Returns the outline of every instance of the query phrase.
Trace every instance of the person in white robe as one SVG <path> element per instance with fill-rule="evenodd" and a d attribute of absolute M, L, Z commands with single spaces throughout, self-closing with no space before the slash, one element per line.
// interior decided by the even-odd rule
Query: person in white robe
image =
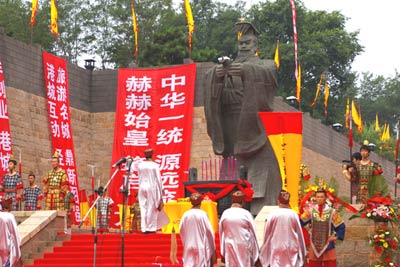
<path fill-rule="evenodd" d="M 258 266 L 259 249 L 255 232 L 255 226 L 253 217 L 249 211 L 243 208 L 244 202 L 244 194 L 240 191 L 232 193 L 232 206 L 224 211 L 219 222 L 220 245 L 221 255 L 226 267 L 249 267 Z"/>
<path fill-rule="evenodd" d="M 290 195 L 287 191 L 282 190 L 280 193 L 278 198 L 279 208 L 270 212 L 266 220 L 264 242 L 260 250 L 260 260 L 263 267 L 301 267 L 305 264 L 306 249 L 298 214 L 289 207 Z"/>
<path fill-rule="evenodd" d="M 180 235 L 183 246 L 183 267 L 208 267 L 213 266 L 216 259 L 216 252 L 214 234 L 211 224 L 206 212 L 200 209 L 202 198 L 199 193 L 193 193 L 190 198 L 192 204 L 192 208 L 184 213 L 181 219 L 179 228 L 180 230 Z"/>
<path fill-rule="evenodd" d="M 10 213 L 12 206 L 12 199 L 2 199 L 2 211 L 0 211 L 0 266 L 4 266 L 17 267 L 22 266 L 21 257 L 21 252 L 20 248 L 21 244 L 21 241 L 16 221 L 14 215 Z"/>
<path fill-rule="evenodd" d="M 146 159 L 138 164 L 138 170 L 139 182 L 138 197 L 141 215 L 141 231 L 144 233 L 154 233 L 169 222 L 167 216 L 163 216 L 168 220 L 160 220 L 160 218 L 163 214 L 160 213 L 163 207 L 163 188 L 160 171 L 158 164 L 152 160 L 153 154 L 153 149 L 146 149 L 144 153 Z"/>

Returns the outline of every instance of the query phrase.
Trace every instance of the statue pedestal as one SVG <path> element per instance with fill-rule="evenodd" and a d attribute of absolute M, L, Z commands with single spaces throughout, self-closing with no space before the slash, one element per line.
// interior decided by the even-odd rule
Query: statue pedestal
<path fill-rule="evenodd" d="M 258 214 L 255 219 L 256 231 L 256 235 L 259 246 L 260 247 L 261 247 L 263 243 L 264 235 L 265 222 L 268 215 L 271 211 L 276 209 L 280 207 L 276 206 L 264 206 Z"/>
<path fill-rule="evenodd" d="M 184 182 L 185 192 L 185 197 L 190 197 L 194 190 L 201 194 L 210 193 L 210 195 L 216 196 L 218 199 L 210 199 L 218 203 L 217 209 L 219 217 L 223 211 L 231 206 L 231 197 L 232 193 L 238 190 L 237 186 L 238 182 L 237 180 L 226 180 L 224 181 L 194 181 Z"/>

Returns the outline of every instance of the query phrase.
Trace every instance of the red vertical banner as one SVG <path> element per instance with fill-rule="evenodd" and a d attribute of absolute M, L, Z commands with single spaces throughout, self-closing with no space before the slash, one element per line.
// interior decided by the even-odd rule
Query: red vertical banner
<path fill-rule="evenodd" d="M 279 164 L 282 181 L 282 187 L 291 194 L 290 204 L 293 209 L 297 210 L 298 206 L 298 193 L 300 178 L 299 177 L 302 153 L 302 112 L 260 112 L 259 115 L 267 134 Z"/>
<path fill-rule="evenodd" d="M 6 91 L 2 63 L 0 58 L 0 180 L 8 170 L 8 162 L 12 153 L 12 146 L 10 130 L 10 126 L 9 122 L 7 105 L 6 98 Z M 0 199 L 2 197 L 0 194 Z"/>
<path fill-rule="evenodd" d="M 70 111 L 69 107 L 68 78 L 67 66 L 65 60 L 48 53 L 42 51 L 44 76 L 46 87 L 48 112 L 53 149 L 58 152 L 61 167 L 66 171 L 68 177 L 70 190 L 74 197 L 74 204 L 73 215 L 74 223 L 78 223 L 81 221 L 78 179 L 75 160 L 71 124 Z"/>
<path fill-rule="evenodd" d="M 192 120 L 196 70 L 196 64 L 189 64 L 168 68 L 146 69 L 120 69 L 118 73 L 118 88 L 112 161 L 115 162 L 122 157 L 132 157 L 134 161 L 132 171 L 129 177 L 129 186 L 130 192 L 138 190 L 138 175 L 136 167 L 144 158 L 143 151 L 151 147 L 154 151 L 154 160 L 159 164 L 165 193 L 164 202 L 184 196 L 183 182 L 188 179 L 188 171 L 190 160 L 190 152 L 192 129 Z M 125 166 L 120 170 L 110 184 L 108 192 L 110 197 L 117 203 L 122 203 L 122 198 L 120 190 L 125 172 Z"/>

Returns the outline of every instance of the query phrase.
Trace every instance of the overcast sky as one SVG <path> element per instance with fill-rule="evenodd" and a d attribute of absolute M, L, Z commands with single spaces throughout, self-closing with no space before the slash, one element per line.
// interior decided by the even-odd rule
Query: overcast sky
<path fill-rule="evenodd" d="M 400 1 L 396 0 L 366 1 L 364 0 L 304 0 L 304 3 L 307 8 L 315 10 L 328 10 L 326 11 L 339 10 L 344 15 L 349 18 L 346 27 L 349 31 L 360 30 L 359 39 L 360 44 L 364 46 L 364 52 L 357 57 L 353 65 L 354 69 L 361 72 L 369 71 L 375 74 L 379 74 L 387 76 L 393 76 L 396 70 L 400 71 L 400 60 L 399 43 L 400 39 L 397 28 L 400 24 L 400 17 L 398 12 L 400 9 Z"/>
<path fill-rule="evenodd" d="M 359 37 L 359 43 L 364 47 L 364 51 L 361 55 L 357 56 L 353 65 L 353 70 L 360 72 L 369 72 L 386 76 L 393 76 L 396 70 L 400 71 L 400 59 L 399 44 L 400 38 L 397 27 L 400 25 L 400 0 L 380 0 L 382 1 L 364 0 L 302 0 L 307 9 L 316 10 L 324 10 L 329 11 L 338 10 L 347 18 L 346 29 L 350 31 L 360 30 Z M 246 3 L 248 7 L 252 5 L 267 0 L 247 0 Z M 218 0 L 222 2 L 233 4 L 235 0 Z M 298 38 L 301 39 L 301 32 L 298 32 Z"/>

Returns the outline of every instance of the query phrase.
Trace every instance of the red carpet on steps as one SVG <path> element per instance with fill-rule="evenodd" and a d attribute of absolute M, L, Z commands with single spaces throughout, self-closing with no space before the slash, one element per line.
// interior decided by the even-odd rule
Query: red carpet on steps
<path fill-rule="evenodd" d="M 182 267 L 182 243 L 177 233 L 177 256 L 180 264 L 171 265 L 169 258 L 170 254 L 171 234 L 125 234 L 124 239 L 124 267 L 173 267 Z M 90 234 L 71 234 L 71 240 L 63 242 L 62 246 L 54 247 L 53 253 L 45 253 L 42 259 L 35 259 L 33 265 L 23 265 L 26 267 L 75 267 L 94 266 L 94 235 Z M 122 239 L 120 234 L 98 234 L 98 238 L 96 248 L 96 267 L 121 267 L 122 260 Z M 219 256 L 219 242 L 218 235 L 216 235 L 217 254 Z"/>

